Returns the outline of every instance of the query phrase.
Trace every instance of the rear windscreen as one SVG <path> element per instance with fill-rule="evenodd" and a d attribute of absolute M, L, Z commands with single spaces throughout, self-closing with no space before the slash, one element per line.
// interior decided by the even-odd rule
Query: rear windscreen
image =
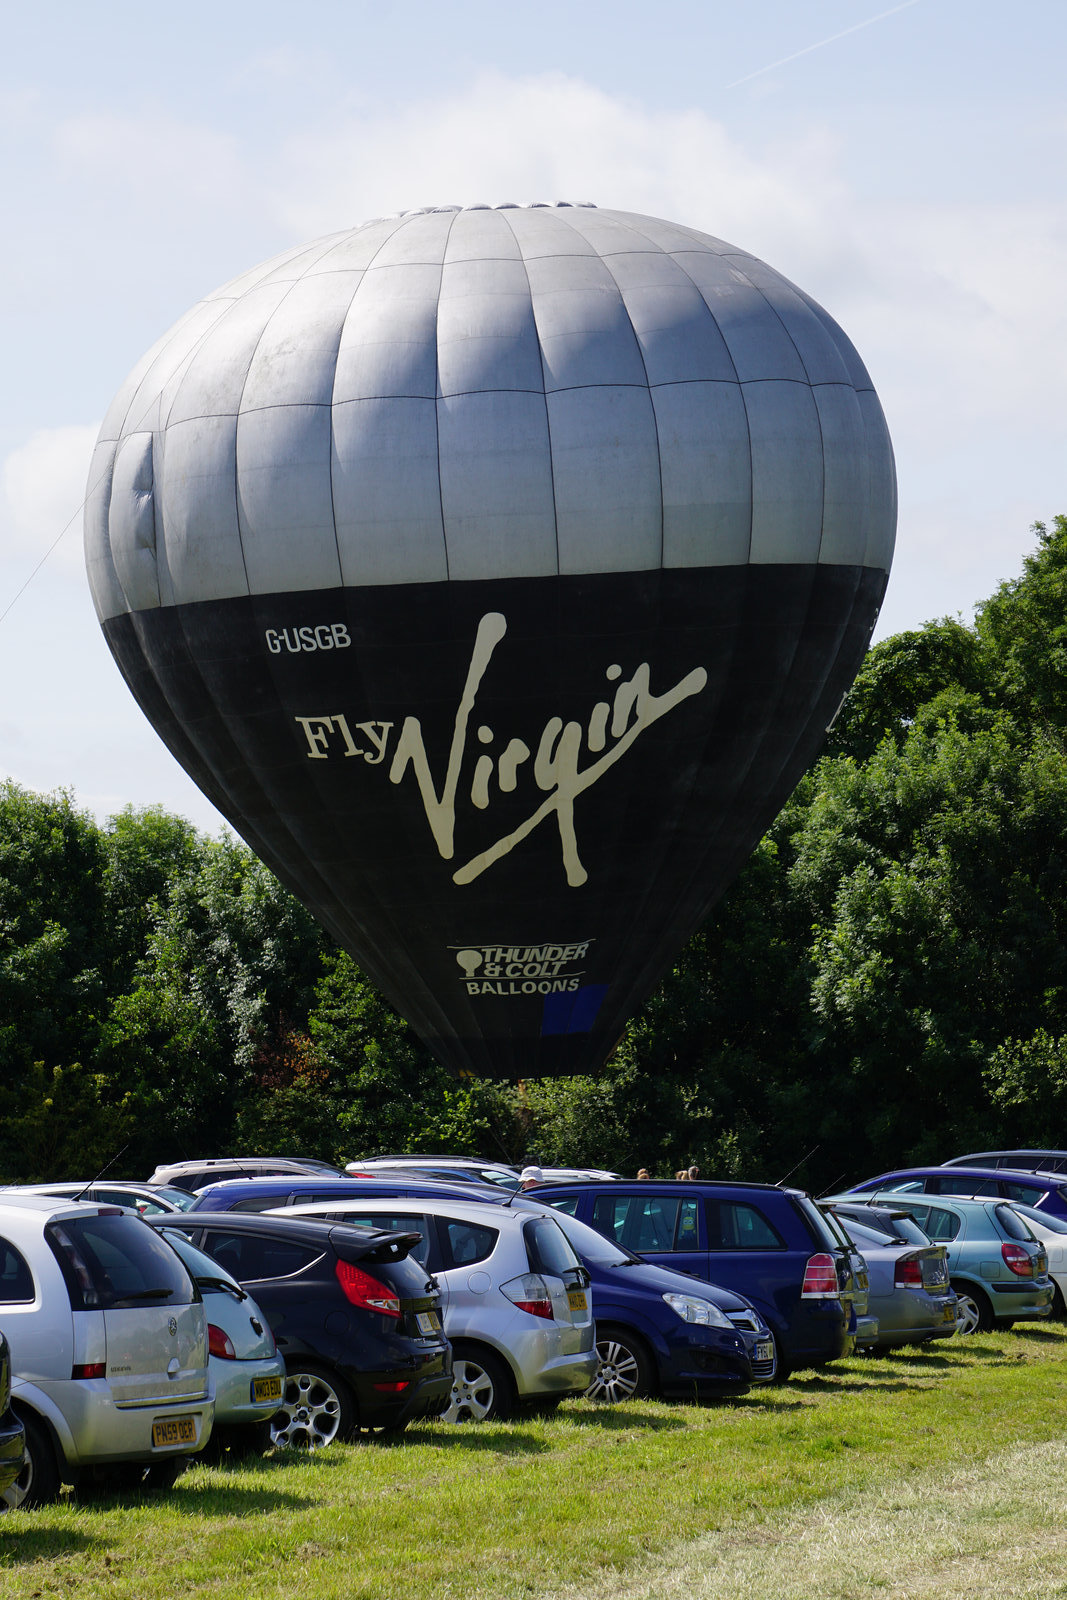
<path fill-rule="evenodd" d="M 581 1265 L 574 1251 L 558 1225 L 552 1219 L 544 1218 L 525 1223 L 523 1231 L 531 1270 L 561 1278 Z"/>
<path fill-rule="evenodd" d="M 68 1218 L 48 1224 L 44 1232 L 61 1268 L 74 1310 L 106 1309 L 123 1306 L 186 1305 L 201 1298 L 188 1272 L 171 1247 L 139 1218 L 126 1214 L 94 1214 L 86 1217 Z"/>

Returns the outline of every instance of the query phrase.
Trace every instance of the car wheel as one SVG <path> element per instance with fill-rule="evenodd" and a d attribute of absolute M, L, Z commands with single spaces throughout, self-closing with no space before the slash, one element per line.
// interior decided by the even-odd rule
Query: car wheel
<path fill-rule="evenodd" d="M 344 1382 L 322 1368 L 296 1365 L 287 1372 L 283 1403 L 269 1423 L 272 1445 L 312 1450 L 327 1447 L 336 1440 L 346 1438 L 352 1433 L 355 1419 L 352 1397 Z"/>
<path fill-rule="evenodd" d="M 477 1347 L 455 1345 L 453 1353 L 453 1385 L 448 1405 L 441 1415 L 441 1420 L 450 1423 L 474 1421 L 505 1420 L 510 1416 L 514 1407 L 514 1388 L 510 1373 L 502 1360 L 490 1351 Z"/>
<path fill-rule="evenodd" d="M 29 1413 L 22 1413 L 25 1435 L 25 1457 L 23 1467 L 17 1479 L 0 1497 L 0 1503 L 5 1509 L 30 1508 L 51 1503 L 59 1496 L 60 1476 L 52 1441 L 44 1425 Z"/>
<path fill-rule="evenodd" d="M 652 1387 L 652 1368 L 650 1359 L 642 1342 L 623 1328 L 601 1326 L 598 1330 L 596 1346 L 599 1364 L 596 1376 L 586 1392 L 586 1398 L 612 1403 L 648 1396 Z"/>
<path fill-rule="evenodd" d="M 968 1336 L 978 1332 L 990 1332 L 995 1324 L 991 1305 L 987 1297 L 981 1290 L 961 1281 L 953 1281 L 952 1286 L 957 1295 L 957 1316 L 956 1331 L 958 1335 Z"/>
<path fill-rule="evenodd" d="M 1067 1306 L 1059 1284 L 1055 1282 L 1051 1316 L 1061 1321 L 1067 1320 Z"/>

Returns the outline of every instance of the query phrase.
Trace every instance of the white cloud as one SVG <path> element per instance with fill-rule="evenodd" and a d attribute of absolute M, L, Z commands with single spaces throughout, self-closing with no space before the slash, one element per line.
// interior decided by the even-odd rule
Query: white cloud
<path fill-rule="evenodd" d="M 2 471 L 3 570 L 10 574 L 25 566 L 27 577 L 33 566 L 55 545 L 47 564 L 53 573 L 75 574 L 84 582 L 82 554 L 82 509 L 89 465 L 100 424 L 67 426 L 40 430 L 7 456 Z"/>

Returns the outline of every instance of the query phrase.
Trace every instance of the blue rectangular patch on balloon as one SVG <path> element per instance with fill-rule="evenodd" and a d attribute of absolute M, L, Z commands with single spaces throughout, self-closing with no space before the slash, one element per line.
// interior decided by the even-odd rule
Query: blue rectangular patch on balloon
<path fill-rule="evenodd" d="M 584 986 L 571 993 L 558 993 L 547 996 L 544 1003 L 541 1031 L 541 1036 L 583 1033 L 589 1032 L 592 1028 L 608 988 L 606 984 Z"/>

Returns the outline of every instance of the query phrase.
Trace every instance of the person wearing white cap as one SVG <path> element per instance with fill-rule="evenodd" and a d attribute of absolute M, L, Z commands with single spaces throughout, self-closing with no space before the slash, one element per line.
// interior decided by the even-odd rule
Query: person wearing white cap
<path fill-rule="evenodd" d="M 520 1175 L 521 1189 L 526 1190 L 536 1186 L 544 1181 L 541 1168 L 537 1166 L 528 1166 L 523 1168 Z"/>

